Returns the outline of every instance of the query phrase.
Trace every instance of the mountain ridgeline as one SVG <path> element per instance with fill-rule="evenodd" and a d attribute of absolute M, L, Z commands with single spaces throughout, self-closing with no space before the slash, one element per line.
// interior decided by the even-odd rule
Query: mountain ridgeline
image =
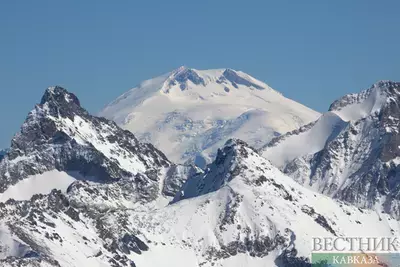
<path fill-rule="evenodd" d="M 84 109 L 75 95 L 58 86 L 47 88 L 40 102 L 28 115 L 20 130 L 12 140 L 10 148 L 0 155 L 0 267 L 78 267 L 82 266 L 105 267 L 236 267 L 243 266 L 310 267 L 311 237 L 376 236 L 394 237 L 400 235 L 399 212 L 399 140 L 398 133 L 400 84 L 388 81 L 380 82 L 360 93 L 345 96 L 332 104 L 329 111 L 318 118 L 318 113 L 284 97 L 263 83 L 242 72 L 226 69 L 202 71 L 181 67 L 172 73 L 144 82 L 106 107 L 102 113 L 115 121 L 91 115 Z M 176 164 L 154 146 L 142 140 L 157 140 L 158 146 L 170 149 L 170 155 L 178 145 L 167 146 L 171 140 L 182 145 L 174 156 L 190 163 L 201 157 L 204 162 L 203 170 L 190 164 Z M 151 126 L 140 133 L 140 139 L 130 131 L 145 118 L 153 118 Z M 220 116 L 233 116 L 225 120 L 210 115 L 218 111 Z M 238 135 L 246 139 L 231 138 Z"/>

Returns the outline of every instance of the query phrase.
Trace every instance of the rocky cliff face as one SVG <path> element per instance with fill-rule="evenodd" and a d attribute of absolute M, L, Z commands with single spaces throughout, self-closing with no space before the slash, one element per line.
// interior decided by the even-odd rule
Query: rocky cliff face
<path fill-rule="evenodd" d="M 400 83 L 383 81 L 376 84 L 369 89 L 357 94 L 347 95 L 333 103 L 330 108 L 329 112 L 337 116 L 335 127 L 329 126 L 335 129 L 325 141 L 322 147 L 315 152 L 309 153 L 303 153 L 300 157 L 291 158 L 280 167 L 287 174 L 291 176 L 297 181 L 323 193 L 344 200 L 362 207 L 377 208 L 394 215 L 399 218 L 400 214 L 399 205 L 399 191 L 400 187 L 399 176 L 400 137 L 399 133 L 400 111 Z M 303 136 L 301 132 L 294 132 L 274 141 L 261 152 L 271 159 L 274 151 L 278 151 L 288 140 Z M 312 139 L 319 138 L 318 134 L 310 134 L 309 144 L 305 143 L 304 146 L 310 145 Z M 310 133 L 314 125 L 309 129 L 305 129 L 306 133 Z M 294 149 L 294 146 L 287 146 L 287 150 Z M 322 116 L 320 121 L 325 120 Z"/>

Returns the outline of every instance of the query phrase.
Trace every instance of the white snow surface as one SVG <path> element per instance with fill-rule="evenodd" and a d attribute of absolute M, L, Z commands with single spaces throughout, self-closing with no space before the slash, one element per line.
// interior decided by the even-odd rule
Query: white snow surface
<path fill-rule="evenodd" d="M 20 257 L 24 256 L 25 253 L 29 251 L 29 248 L 20 240 L 11 233 L 8 230 L 4 223 L 1 223 L 0 228 L 0 260 L 6 258 L 10 256 L 15 257 Z"/>
<path fill-rule="evenodd" d="M 4 202 L 9 199 L 20 200 L 28 200 L 35 194 L 46 194 L 50 193 L 54 189 L 58 189 L 65 193 L 69 185 L 75 181 L 77 176 L 80 177 L 79 173 L 73 176 L 65 172 L 61 172 L 56 170 L 52 170 L 41 174 L 35 175 L 30 176 L 25 179 L 18 181 L 18 183 L 9 187 L 2 193 L 0 193 L 0 202 Z"/>
<path fill-rule="evenodd" d="M 332 112 L 327 112 L 321 116 L 311 128 L 305 131 L 295 135 L 289 135 L 282 140 L 278 145 L 266 148 L 262 153 L 263 156 L 271 161 L 276 167 L 282 167 L 296 158 L 306 155 L 315 153 L 323 149 L 326 143 L 329 139 L 341 125 L 344 125 L 344 121 L 336 114 Z"/>
<path fill-rule="evenodd" d="M 344 97 L 338 100 L 344 102 L 350 99 L 350 103 L 345 103 L 344 107 L 333 108 L 333 112 L 339 116 L 345 121 L 356 121 L 366 117 L 380 110 L 381 106 L 386 103 L 388 99 L 381 87 L 379 87 L 378 83 L 369 89 L 363 91 L 358 94 L 351 94 Z"/>
<path fill-rule="evenodd" d="M 142 141 L 150 142 L 166 154 L 170 160 L 179 163 L 197 160 L 211 162 L 218 147 L 222 147 L 228 138 L 238 138 L 244 140 L 254 147 L 259 147 L 274 136 L 293 130 L 318 118 L 319 113 L 285 97 L 262 82 L 240 71 L 227 70 L 250 84 L 233 83 L 223 77 L 225 69 L 199 70 L 182 67 L 174 71 L 150 80 L 145 81 L 136 87 L 123 94 L 104 108 L 99 115 L 115 121 L 120 126 L 131 131 Z M 197 85 L 190 80 L 179 83 L 179 77 L 188 72 L 193 72 L 205 82 Z"/>

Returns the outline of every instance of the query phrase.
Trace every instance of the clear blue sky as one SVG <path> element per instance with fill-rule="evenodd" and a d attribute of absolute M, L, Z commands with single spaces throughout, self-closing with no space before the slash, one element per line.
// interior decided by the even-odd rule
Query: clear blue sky
<path fill-rule="evenodd" d="M 0 91 L 0 147 L 7 147 L 13 134 L 17 131 L 28 113 L 40 99 L 45 88 L 51 85 L 61 85 L 77 94 L 84 106 L 91 112 L 96 113 L 107 103 L 142 80 L 150 78 L 184 65 L 194 68 L 203 69 L 227 67 L 244 71 L 263 81 L 289 97 L 319 111 L 325 111 L 333 100 L 344 94 L 358 91 L 381 79 L 400 80 L 400 1 L 358 0 L 313 0 L 208 1 L 129 1 L 125 0 L 115 1 L 73 1 L 36 0 L 32 1 L 0 1 Z"/>

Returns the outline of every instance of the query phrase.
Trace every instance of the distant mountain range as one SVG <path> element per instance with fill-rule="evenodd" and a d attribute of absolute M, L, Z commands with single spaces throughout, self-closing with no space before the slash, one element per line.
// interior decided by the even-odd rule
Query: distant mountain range
<path fill-rule="evenodd" d="M 171 74 L 145 82 L 108 106 L 104 112 L 114 115 L 114 121 L 89 114 L 74 94 L 59 86 L 47 88 L 40 102 L 29 114 L 0 160 L 0 266 L 53 267 L 160 267 L 266 267 L 310 267 L 311 237 L 397 237 L 400 233 L 398 202 L 398 159 L 399 83 L 383 81 L 360 93 L 345 96 L 331 104 L 330 111 L 317 118 L 319 114 L 288 99 L 246 74 L 231 70 L 200 71 L 181 68 Z M 153 128 L 168 109 L 180 104 L 180 114 L 189 114 L 192 122 L 190 127 L 178 120 L 164 121 L 154 136 L 160 139 L 164 131 L 169 138 L 180 136 L 175 125 L 185 125 L 180 134 L 188 133 L 187 139 L 182 139 L 182 148 L 173 142 L 170 148 L 177 148 L 176 157 L 190 163 L 199 154 L 205 162 L 214 154 L 212 161 L 202 168 L 174 163 L 155 146 L 138 140 L 135 134 L 117 125 L 133 126 L 149 117 L 150 126 L 142 125 L 146 131 Z M 189 134 L 198 142 L 197 135 L 206 136 L 206 131 L 197 124 L 209 117 L 215 121 L 231 114 L 238 117 L 256 110 L 263 119 L 256 120 L 251 116 L 231 132 L 226 121 L 217 127 L 211 123 L 213 142 L 203 152 L 198 145 L 192 154 L 181 153 L 188 150 Z M 278 136 L 274 131 L 291 126 L 295 127 L 289 132 Z M 235 137 L 237 133 L 257 145 L 258 149 Z M 258 135 L 257 126 L 268 136 Z M 154 86 L 156 79 L 162 87 Z"/>

